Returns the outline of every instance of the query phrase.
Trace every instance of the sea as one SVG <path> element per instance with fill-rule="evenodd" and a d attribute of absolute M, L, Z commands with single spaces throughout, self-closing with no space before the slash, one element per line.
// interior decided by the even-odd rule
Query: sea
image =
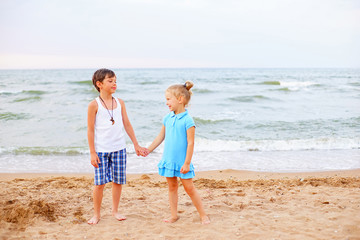
<path fill-rule="evenodd" d="M 342 69 L 338 68 L 316 69 L 228 68 L 180 69 L 113 69 L 117 77 L 118 89 L 114 95 L 124 100 L 127 112 L 138 140 L 141 146 L 149 146 L 160 131 L 163 118 L 169 111 L 165 103 L 165 91 L 171 84 L 182 84 L 187 80 L 194 81 L 193 94 L 188 109 L 196 124 L 195 151 L 192 160 L 196 171 L 231 169 L 270 172 L 303 172 L 354 169 L 360 168 L 360 69 Z M 92 173 L 87 140 L 87 104 L 99 95 L 91 81 L 95 69 L 48 69 L 46 70 L 0 70 L 0 173 Z M 136 156 L 132 143 L 127 136 L 127 173 L 155 173 L 163 151 L 163 144 L 146 158 Z"/>

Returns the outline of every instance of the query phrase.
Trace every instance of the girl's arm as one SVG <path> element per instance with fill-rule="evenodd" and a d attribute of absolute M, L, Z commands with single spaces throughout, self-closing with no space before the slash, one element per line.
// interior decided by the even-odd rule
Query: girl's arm
<path fill-rule="evenodd" d="M 194 148 L 195 129 L 195 128 L 196 127 L 190 127 L 187 131 L 187 149 L 185 161 L 180 171 L 181 173 L 186 174 L 190 169 L 190 165 L 193 154 Z"/>
<path fill-rule="evenodd" d="M 129 119 L 127 115 L 125 104 L 123 100 L 119 99 L 118 99 L 121 105 L 121 109 L 122 117 L 124 128 L 134 145 L 135 150 L 137 155 L 143 155 L 143 150 L 139 145 L 135 135 L 135 133 Z"/>
<path fill-rule="evenodd" d="M 163 125 L 159 134 L 154 140 L 150 146 L 148 147 L 148 151 L 151 152 L 157 148 L 163 141 L 165 137 L 165 126 Z"/>
<path fill-rule="evenodd" d="M 97 154 L 96 155 L 94 140 L 94 134 L 95 120 L 98 107 L 96 102 L 95 100 L 91 102 L 90 103 L 88 107 L 87 130 L 88 141 L 90 153 L 91 160 L 91 164 L 95 167 L 98 168 L 98 163 L 100 163 L 100 161 Z"/>

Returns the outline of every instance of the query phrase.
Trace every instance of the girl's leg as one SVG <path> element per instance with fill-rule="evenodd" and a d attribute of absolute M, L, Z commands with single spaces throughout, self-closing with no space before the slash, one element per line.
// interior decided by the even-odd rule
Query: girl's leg
<path fill-rule="evenodd" d="M 169 200 L 171 212 L 171 216 L 170 219 L 164 219 L 165 223 L 166 222 L 172 223 L 178 220 L 177 210 L 178 200 L 178 184 L 177 177 L 169 177 L 165 178 L 167 179 L 169 194 Z"/>
<path fill-rule="evenodd" d="M 121 221 L 126 219 L 126 217 L 122 215 L 118 212 L 118 208 L 120 200 L 122 189 L 122 184 L 112 183 L 112 202 L 113 200 L 112 212 L 113 216 L 118 220 Z"/>
<path fill-rule="evenodd" d="M 94 211 L 94 215 L 88 222 L 88 224 L 96 224 L 99 222 L 100 218 L 100 212 L 103 195 L 103 190 L 105 186 L 105 184 L 101 185 L 96 185 L 94 186 L 93 195 Z"/>
<path fill-rule="evenodd" d="M 199 212 L 202 224 L 208 224 L 210 223 L 210 219 L 209 218 L 205 212 L 202 202 L 201 198 L 194 185 L 192 179 L 181 179 L 183 185 L 186 192 L 190 197 L 198 212 Z"/>

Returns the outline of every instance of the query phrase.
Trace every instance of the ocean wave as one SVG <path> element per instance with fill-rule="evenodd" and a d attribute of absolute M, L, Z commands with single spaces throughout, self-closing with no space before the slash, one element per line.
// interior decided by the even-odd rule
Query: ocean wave
<path fill-rule="evenodd" d="M 355 87 L 360 86 L 360 82 L 352 82 L 347 84 L 351 86 L 357 86 Z"/>
<path fill-rule="evenodd" d="M 280 81 L 265 81 L 260 83 L 262 85 L 280 85 L 281 84 Z"/>
<path fill-rule="evenodd" d="M 7 112 L 3 112 L 5 113 L 0 113 L 0 120 L 6 120 L 4 121 L 15 120 L 19 120 L 28 119 L 30 116 L 28 114 L 22 113 L 17 113 Z"/>
<path fill-rule="evenodd" d="M 271 85 L 284 87 L 276 90 L 287 91 L 295 91 L 312 86 L 318 87 L 322 86 L 322 85 L 315 82 L 307 81 L 266 81 L 259 83 L 262 85 Z"/>
<path fill-rule="evenodd" d="M 38 90 L 24 90 L 20 93 L 23 93 L 31 95 L 42 95 L 47 93 L 46 91 Z"/>
<path fill-rule="evenodd" d="M 230 100 L 238 102 L 254 102 L 258 100 L 269 100 L 270 98 L 260 95 L 256 95 L 252 96 L 242 96 L 229 98 Z"/>
<path fill-rule="evenodd" d="M 205 125 L 221 123 L 226 122 L 232 122 L 235 120 L 229 119 L 217 119 L 219 120 L 213 119 L 204 119 L 197 117 L 193 117 L 194 120 L 197 125 Z"/>
<path fill-rule="evenodd" d="M 39 90 L 28 90 L 14 91 L 9 90 L 5 91 L 0 91 L 0 95 L 17 95 L 21 94 L 34 95 L 42 95 L 47 93 L 47 92 Z"/>
<path fill-rule="evenodd" d="M 156 85 L 162 82 L 159 81 L 143 81 L 138 84 L 143 85 Z"/>
<path fill-rule="evenodd" d="M 32 102 L 41 100 L 41 97 L 37 96 L 31 96 L 33 97 L 19 98 L 14 100 L 14 102 Z"/>
<path fill-rule="evenodd" d="M 324 150 L 343 150 L 360 149 L 360 138 L 335 138 L 329 137 L 309 139 L 272 140 L 240 140 L 236 141 L 230 140 L 212 140 L 199 137 L 195 137 L 195 151 L 198 152 L 258 152 L 289 151 Z M 62 147 L 0 147 L 0 154 L 4 155 L 13 154 L 11 155 L 54 156 L 70 156 L 87 155 L 89 154 L 87 146 L 79 147 Z M 136 154 L 132 144 L 127 144 L 126 148 L 128 154 Z M 163 153 L 163 144 L 154 152 Z M 148 142 L 143 146 L 148 146 L 152 142 Z"/>
<path fill-rule="evenodd" d="M 280 86 L 289 87 L 306 87 L 314 85 L 317 85 L 317 83 L 308 81 L 302 82 L 298 81 L 292 82 L 280 81 Z"/>
<path fill-rule="evenodd" d="M 74 147 L 11 147 L 9 148 L 0 148 L 0 153 L 3 154 L 11 154 L 18 155 L 22 154 L 27 155 L 80 155 L 87 154 L 88 152 L 88 148 Z"/>
<path fill-rule="evenodd" d="M 224 151 L 228 152 L 245 151 L 276 151 L 319 150 L 329 150 L 352 149 L 360 149 L 360 138 L 356 138 L 352 139 L 348 138 L 333 138 L 327 137 L 325 138 L 303 139 L 281 140 L 246 140 L 242 141 L 220 140 L 211 140 L 203 138 L 196 138 L 195 142 L 196 146 L 196 151 L 203 152 L 219 152 Z"/>
<path fill-rule="evenodd" d="M 92 86 L 93 85 L 92 80 L 82 80 L 80 81 L 74 81 L 69 83 L 73 84 L 84 85 L 88 85 Z"/>
<path fill-rule="evenodd" d="M 211 93 L 214 92 L 208 89 L 202 89 L 196 88 L 191 90 L 194 92 L 199 93 Z"/>

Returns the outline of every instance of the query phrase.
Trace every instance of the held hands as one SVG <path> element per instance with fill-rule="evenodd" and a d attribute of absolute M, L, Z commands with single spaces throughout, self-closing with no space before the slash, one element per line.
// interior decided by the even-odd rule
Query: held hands
<path fill-rule="evenodd" d="M 140 156 L 145 157 L 150 153 L 148 149 L 143 147 L 141 147 L 138 145 L 134 147 L 136 148 L 135 149 L 137 156 Z"/>

